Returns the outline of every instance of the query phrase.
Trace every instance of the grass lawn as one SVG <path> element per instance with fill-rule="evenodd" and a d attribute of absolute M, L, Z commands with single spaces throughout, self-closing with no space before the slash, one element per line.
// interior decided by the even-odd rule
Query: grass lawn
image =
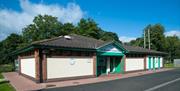
<path fill-rule="evenodd" d="M 15 89 L 8 83 L 1 83 L 0 86 L 0 91 L 15 91 Z"/>
<path fill-rule="evenodd" d="M 0 91 L 15 91 L 15 89 L 8 83 L 0 83 Z M 0 74 L 0 79 L 3 79 L 3 77 L 1 73 Z"/>
<path fill-rule="evenodd" d="M 0 72 L 0 79 L 4 78 L 3 77 L 3 76 Z"/>
<path fill-rule="evenodd" d="M 173 68 L 174 66 L 174 64 L 172 63 L 168 63 L 164 64 L 164 67 L 167 68 Z"/>

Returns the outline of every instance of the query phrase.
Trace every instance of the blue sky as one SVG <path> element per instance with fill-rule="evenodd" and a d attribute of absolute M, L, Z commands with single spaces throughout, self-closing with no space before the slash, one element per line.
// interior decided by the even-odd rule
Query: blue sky
<path fill-rule="evenodd" d="M 0 41 L 4 38 L 9 34 L 13 32 L 18 33 L 20 33 L 22 27 L 32 22 L 32 16 L 34 16 L 39 13 L 40 14 L 45 14 L 47 13 L 59 17 L 59 21 L 77 23 L 77 21 L 81 18 L 85 18 L 89 17 L 94 19 L 99 25 L 103 29 L 107 31 L 109 31 L 116 32 L 121 40 L 124 41 L 128 41 L 132 39 L 134 39 L 141 36 L 142 35 L 142 31 L 145 26 L 149 24 L 153 24 L 160 23 L 165 27 L 166 31 L 165 35 L 171 35 L 175 34 L 179 36 L 180 36 L 180 0 L 40 0 L 28 0 L 30 1 L 24 0 L 0 0 L 0 15 L 2 19 L 1 18 L 0 25 L 0 33 L 4 35 L 0 35 Z M 9 18 L 16 18 L 17 15 L 17 19 L 6 19 Z M 63 11 L 64 15 L 61 14 L 63 9 Z M 29 16 L 29 20 L 25 19 L 25 18 L 28 18 Z M 4 24 L 9 24 L 9 26 L 8 26 Z M 14 24 L 14 27 L 10 26 Z M 20 18 L 24 18 L 24 19 L 18 19 Z M 51 8 L 53 8 L 52 12 Z M 18 21 L 18 23 L 14 22 Z M 11 24 L 7 23 L 10 22 Z M 11 23 L 13 22 L 16 24 Z"/>

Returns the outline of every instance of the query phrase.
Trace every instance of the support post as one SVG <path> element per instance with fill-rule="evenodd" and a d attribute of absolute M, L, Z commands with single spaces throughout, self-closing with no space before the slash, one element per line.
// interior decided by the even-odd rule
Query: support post
<path fill-rule="evenodd" d="M 122 66 L 124 66 L 123 73 L 126 71 L 126 55 L 123 56 L 124 65 Z"/>
<path fill-rule="evenodd" d="M 47 58 L 45 53 L 43 53 L 42 56 L 42 69 L 43 73 L 42 71 L 43 82 L 46 82 L 47 78 Z"/>
<path fill-rule="evenodd" d="M 146 70 L 147 66 L 146 68 L 147 62 L 147 57 L 148 59 L 147 55 L 145 55 L 144 60 L 144 70 Z"/>
<path fill-rule="evenodd" d="M 35 49 L 34 51 L 35 59 L 35 79 L 38 84 L 40 81 L 40 60 L 39 53 L 39 49 Z"/>
<path fill-rule="evenodd" d="M 153 71 L 155 71 L 155 57 L 153 57 Z"/>
<path fill-rule="evenodd" d="M 19 68 L 18 73 L 21 74 L 21 56 L 18 56 L 18 59 L 19 63 L 18 61 L 19 65 Z"/>
<path fill-rule="evenodd" d="M 97 58 L 96 53 L 93 53 L 93 75 L 96 76 L 97 76 Z"/>

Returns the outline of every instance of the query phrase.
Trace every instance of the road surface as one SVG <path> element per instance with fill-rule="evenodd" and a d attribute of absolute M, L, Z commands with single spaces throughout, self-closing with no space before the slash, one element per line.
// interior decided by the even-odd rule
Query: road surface
<path fill-rule="evenodd" d="M 41 91 L 180 91 L 180 69 L 176 69 L 172 70 L 163 72 L 150 74 L 136 77 L 132 77 L 128 78 L 115 80 L 111 81 L 97 83 L 82 85 L 66 87 L 56 88 L 45 89 Z"/>

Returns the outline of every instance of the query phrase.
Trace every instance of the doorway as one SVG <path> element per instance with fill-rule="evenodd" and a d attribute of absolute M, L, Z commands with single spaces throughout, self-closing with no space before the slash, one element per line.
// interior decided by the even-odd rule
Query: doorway
<path fill-rule="evenodd" d="M 104 57 L 99 57 L 99 60 L 97 66 L 98 67 L 97 71 L 98 75 L 104 75 L 102 74 L 106 75 L 109 74 L 120 73 L 121 71 L 121 58 L 123 57 L 117 56 L 110 56 L 106 57 L 108 56 L 102 56 Z"/>

